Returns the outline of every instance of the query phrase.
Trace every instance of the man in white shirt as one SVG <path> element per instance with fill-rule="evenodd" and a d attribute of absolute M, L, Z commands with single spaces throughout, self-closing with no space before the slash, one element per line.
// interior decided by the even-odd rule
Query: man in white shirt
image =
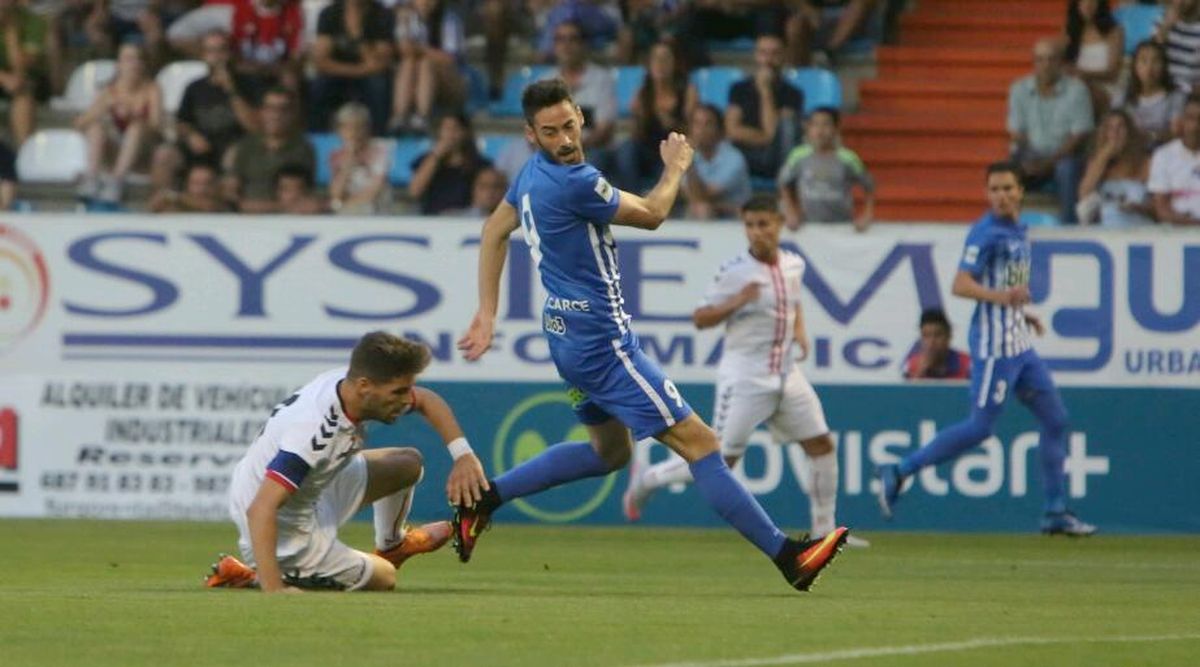
<path fill-rule="evenodd" d="M 1148 187 L 1154 198 L 1155 208 L 1159 221 L 1177 225 L 1200 225 L 1200 96 L 1194 94 L 1185 104 L 1181 119 L 1181 130 L 1179 138 L 1157 149 L 1152 157 Z"/>
<path fill-rule="evenodd" d="M 720 439 L 722 453 L 731 468 L 744 455 L 751 435 L 760 423 L 767 422 L 776 443 L 799 442 L 809 460 L 803 485 L 809 495 L 813 537 L 818 539 L 834 530 L 838 477 L 837 455 L 819 398 L 797 365 L 808 355 L 809 344 L 800 299 L 805 262 L 799 255 L 779 248 L 783 219 L 775 197 L 756 194 L 740 209 L 749 247 L 722 265 L 692 320 L 699 329 L 725 324 L 724 348 L 718 372 L 713 425 Z M 691 481 L 689 469 L 683 458 L 675 457 L 642 471 L 632 470 L 623 505 L 627 520 L 640 520 L 641 508 L 656 488 Z M 849 538 L 848 546 L 867 546 L 865 539 Z"/>
<path fill-rule="evenodd" d="M 422 454 L 410 446 L 363 450 L 365 422 L 373 420 L 389 423 L 409 412 L 417 412 L 440 434 L 455 461 L 446 486 L 451 503 L 476 501 L 487 487 L 485 476 L 449 406 L 438 394 L 414 384 L 431 359 L 427 346 L 379 331 L 366 334 L 353 350 L 349 367 L 325 371 L 275 408 L 257 438 L 233 472 L 230 485 L 230 514 L 240 533 L 239 545 L 245 564 L 232 556 L 223 556 L 205 583 L 210 587 L 259 587 L 265 592 L 297 592 L 303 588 L 346 590 L 391 590 L 396 584 L 396 569 L 411 556 L 440 549 L 451 537 L 450 524 L 444 521 L 409 529 L 404 528 L 416 485 L 423 475 Z M 355 550 L 337 540 L 337 528 L 367 504 L 373 507 L 376 549 L 373 554 Z"/>

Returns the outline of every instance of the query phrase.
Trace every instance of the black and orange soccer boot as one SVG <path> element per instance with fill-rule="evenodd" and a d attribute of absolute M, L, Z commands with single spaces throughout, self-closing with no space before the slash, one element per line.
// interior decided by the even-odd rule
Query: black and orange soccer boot
<path fill-rule="evenodd" d="M 849 528 L 839 527 L 820 539 L 803 539 L 794 541 L 790 540 L 776 559 L 776 565 L 790 585 L 797 590 L 807 592 L 820 574 L 834 559 L 844 546 L 849 534 Z"/>
<path fill-rule="evenodd" d="M 469 562 L 479 536 L 490 527 L 491 519 L 491 511 L 484 508 L 482 503 L 477 503 L 474 507 L 456 506 L 453 518 L 451 522 L 453 533 L 453 545 L 460 561 L 464 563 Z"/>
<path fill-rule="evenodd" d="M 452 538 L 453 530 L 450 522 L 446 521 L 423 524 L 419 527 L 407 529 L 401 542 L 387 550 L 375 550 L 375 554 L 387 560 L 398 569 L 408 559 L 415 555 L 433 552 L 444 546 Z"/>

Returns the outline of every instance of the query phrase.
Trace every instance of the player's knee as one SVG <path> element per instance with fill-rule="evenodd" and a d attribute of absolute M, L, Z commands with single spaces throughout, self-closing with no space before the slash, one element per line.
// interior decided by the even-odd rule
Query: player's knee
<path fill-rule="evenodd" d="M 423 456 L 417 449 L 408 447 L 402 448 L 392 448 L 386 453 L 388 465 L 402 486 L 410 486 L 420 480 L 423 467 Z"/>
<path fill-rule="evenodd" d="M 808 456 L 823 456 L 832 453 L 835 447 L 832 437 L 827 433 L 816 437 L 804 440 L 800 444 Z"/>
<path fill-rule="evenodd" d="M 372 563 L 373 571 L 370 579 L 364 589 L 375 591 L 390 591 L 395 589 L 397 581 L 397 573 L 395 567 L 387 562 L 377 558 L 373 558 Z"/>

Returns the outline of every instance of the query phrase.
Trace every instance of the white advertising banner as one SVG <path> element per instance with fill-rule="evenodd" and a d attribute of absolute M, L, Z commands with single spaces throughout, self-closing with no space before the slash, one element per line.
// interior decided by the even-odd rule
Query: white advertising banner
<path fill-rule="evenodd" d="M 474 313 L 479 222 L 438 218 L 382 219 L 24 215 L 0 219 L 0 515 L 222 517 L 227 473 L 274 404 L 314 374 L 347 361 L 348 351 L 364 331 L 381 328 L 425 339 L 435 353 L 428 380 L 475 382 L 555 381 L 541 329 L 543 293 L 523 241 L 514 237 L 505 274 L 495 348 L 479 363 L 466 363 L 454 348 Z M 1156 228 L 1140 232 L 1108 233 L 1092 230 L 1037 231 L 1034 235 L 1033 306 L 1049 330 L 1037 345 L 1061 384 L 1112 387 L 1200 387 L 1200 233 Z M 804 370 L 816 384 L 893 384 L 917 338 L 917 321 L 922 308 L 944 306 L 956 326 L 955 344 L 963 348 L 972 304 L 948 295 L 966 231 L 965 226 L 879 226 L 864 235 L 838 227 L 811 227 L 784 239 L 807 258 L 805 310 L 813 348 Z M 711 383 L 719 351 L 719 333 L 694 331 L 689 316 L 718 266 L 745 245 L 739 224 L 670 223 L 655 233 L 617 229 L 624 298 L 644 347 L 677 382 Z"/>

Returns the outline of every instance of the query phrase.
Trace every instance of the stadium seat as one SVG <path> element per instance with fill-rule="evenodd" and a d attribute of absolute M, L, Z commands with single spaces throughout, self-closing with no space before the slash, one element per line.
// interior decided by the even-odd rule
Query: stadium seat
<path fill-rule="evenodd" d="M 51 106 L 55 111 L 74 112 L 82 112 L 91 106 L 98 90 L 112 79 L 115 74 L 115 60 L 99 59 L 85 62 L 76 67 L 69 78 L 62 97 L 57 97 L 51 100 Z"/>
<path fill-rule="evenodd" d="M 1042 211 L 1022 211 L 1020 218 L 1020 222 L 1030 227 L 1055 227 L 1060 226 L 1060 222 L 1056 215 Z"/>
<path fill-rule="evenodd" d="M 186 60 L 171 63 L 162 69 L 155 78 L 162 92 L 163 107 L 166 112 L 173 115 L 177 113 L 180 106 L 185 89 L 192 82 L 205 77 L 208 73 L 208 65 L 202 61 L 196 60 Z"/>
<path fill-rule="evenodd" d="M 632 103 L 645 81 L 646 73 L 644 66 L 623 66 L 614 68 L 615 72 L 619 115 L 628 118 L 631 114 Z"/>
<path fill-rule="evenodd" d="M 477 144 L 479 152 L 490 161 L 495 163 L 508 144 L 518 139 L 513 135 L 482 135 L 477 138 Z"/>
<path fill-rule="evenodd" d="M 746 74 L 740 68 L 725 66 L 715 66 L 696 69 L 691 76 L 691 80 L 697 89 L 700 102 L 711 104 L 724 111 L 728 104 L 730 90 L 735 83 L 745 78 Z"/>
<path fill-rule="evenodd" d="M 329 161 L 330 156 L 341 147 L 342 141 L 336 133 L 310 133 L 306 136 L 315 151 L 316 167 L 315 180 L 318 186 L 327 186 L 331 182 L 332 176 Z"/>
<path fill-rule="evenodd" d="M 406 187 L 411 181 L 413 174 L 412 161 L 429 151 L 432 146 L 432 141 L 426 138 L 418 139 L 397 139 L 391 171 L 389 177 L 390 182 L 396 187 Z"/>
<path fill-rule="evenodd" d="M 23 143 L 19 149 L 16 166 L 19 180 L 23 182 L 66 184 L 72 183 L 87 169 L 87 147 L 85 137 L 75 130 L 65 129 L 48 129 L 37 132 Z"/>
<path fill-rule="evenodd" d="M 1137 44 L 1153 36 L 1156 25 L 1164 14 L 1164 8 L 1160 5 L 1127 4 L 1113 9 L 1114 16 L 1124 31 L 1124 51 L 1128 56 L 1135 51 Z"/>
<path fill-rule="evenodd" d="M 756 193 L 777 193 L 777 188 L 776 181 L 772 178 L 757 176 L 753 176 L 751 179 L 752 190 Z"/>
<path fill-rule="evenodd" d="M 743 37 L 726 40 L 708 40 L 707 44 L 710 51 L 714 51 L 734 53 L 751 53 L 754 49 L 755 43 L 755 39 L 750 37 Z"/>
<path fill-rule="evenodd" d="M 526 66 L 512 73 L 507 77 L 501 99 L 491 104 L 489 110 L 490 115 L 501 117 L 518 117 L 522 116 L 521 101 L 521 96 L 526 85 L 545 77 L 553 68 L 549 66 Z"/>
<path fill-rule="evenodd" d="M 816 108 L 829 107 L 841 110 L 842 104 L 842 89 L 840 81 L 836 75 L 828 70 L 816 68 L 793 68 L 785 71 L 784 79 L 804 93 L 804 111 L 806 115 L 810 113 Z"/>
<path fill-rule="evenodd" d="M 489 101 L 488 88 L 487 82 L 483 74 L 478 68 L 465 63 L 460 65 L 458 69 L 466 84 L 466 100 L 465 107 L 468 114 L 472 115 L 487 109 Z"/>

